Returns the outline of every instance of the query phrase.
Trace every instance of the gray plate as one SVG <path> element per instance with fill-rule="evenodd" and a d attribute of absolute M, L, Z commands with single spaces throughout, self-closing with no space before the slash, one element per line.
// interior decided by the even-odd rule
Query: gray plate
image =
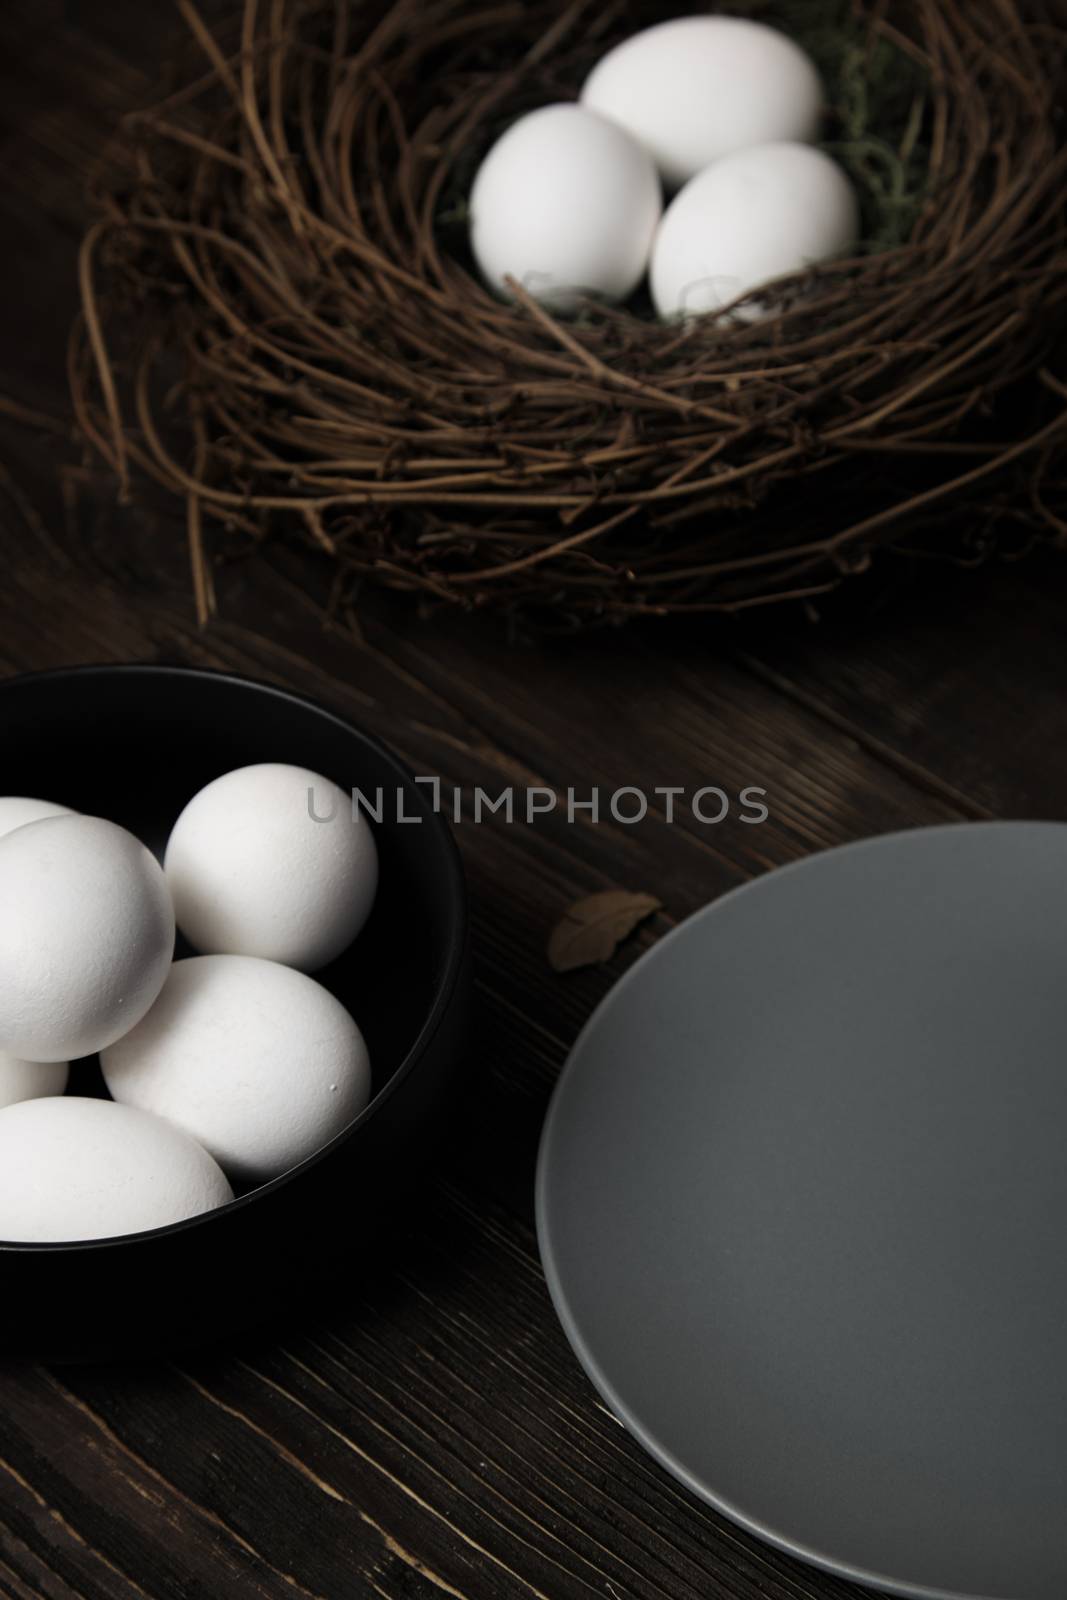
<path fill-rule="evenodd" d="M 1065 1600 L 1067 1565 L 1067 825 L 993 824 L 931 829 L 885 837 L 810 858 L 724 897 L 662 940 L 607 997 L 577 1042 L 546 1121 L 538 1179 L 538 1231 L 550 1288 L 570 1341 L 609 1407 L 664 1466 L 714 1507 L 777 1546 L 849 1578 L 927 1600 Z"/>

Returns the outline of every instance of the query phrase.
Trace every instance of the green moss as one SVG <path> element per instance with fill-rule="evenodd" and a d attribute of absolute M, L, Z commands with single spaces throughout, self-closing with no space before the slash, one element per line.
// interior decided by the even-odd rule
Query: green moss
<path fill-rule="evenodd" d="M 818 66 L 826 86 L 831 116 L 823 146 L 849 173 L 861 198 L 863 247 L 873 253 L 894 247 L 908 240 L 925 198 L 930 152 L 926 138 L 928 83 L 920 66 L 891 42 L 873 35 L 851 0 L 734 0 L 728 9 L 735 14 L 758 17 L 780 28 L 806 49 Z"/>

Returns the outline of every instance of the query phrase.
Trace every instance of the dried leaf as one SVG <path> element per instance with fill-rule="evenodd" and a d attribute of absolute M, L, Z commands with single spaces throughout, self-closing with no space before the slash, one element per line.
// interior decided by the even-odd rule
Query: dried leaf
<path fill-rule="evenodd" d="M 556 972 L 566 972 L 610 959 L 617 947 L 641 922 L 661 908 L 661 902 L 651 895 L 611 889 L 582 899 L 569 908 L 551 934 L 548 945 L 548 961 Z"/>

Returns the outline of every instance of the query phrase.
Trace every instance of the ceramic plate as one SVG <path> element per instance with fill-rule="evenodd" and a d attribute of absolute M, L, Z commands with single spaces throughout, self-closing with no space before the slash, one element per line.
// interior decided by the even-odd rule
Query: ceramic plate
<path fill-rule="evenodd" d="M 573 1346 L 608 1405 L 661 1463 L 713 1507 L 782 1549 L 856 1581 L 931 1600 L 1062 1600 L 1067 1591 L 1067 825 L 973 824 L 897 834 L 815 856 L 725 896 L 673 932 L 640 961 L 603 1003 L 577 1042 L 546 1121 L 538 1179 L 538 1226 L 551 1292 Z"/>

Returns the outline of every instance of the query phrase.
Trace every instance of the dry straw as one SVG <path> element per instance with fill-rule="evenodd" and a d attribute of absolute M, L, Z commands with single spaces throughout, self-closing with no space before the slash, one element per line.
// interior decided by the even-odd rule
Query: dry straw
<path fill-rule="evenodd" d="M 887 546 L 970 558 L 1066 533 L 1067 387 L 1055 371 L 1067 320 L 1067 159 L 1062 132 L 1067 36 L 1051 0 L 753 0 L 724 7 L 785 25 L 820 59 L 831 103 L 826 144 L 849 168 L 863 198 L 865 241 L 857 256 L 787 283 L 762 321 L 658 324 L 646 303 L 558 321 L 524 294 L 504 305 L 481 287 L 467 255 L 464 199 L 475 164 L 503 125 L 526 108 L 574 95 L 591 63 L 616 39 L 664 13 L 658 4 L 401 0 L 390 6 L 323 0 L 249 0 L 231 28 L 209 31 L 192 0 L 178 0 L 201 60 L 176 92 L 123 127 L 118 162 L 80 256 L 84 312 L 71 345 L 71 382 L 81 427 L 126 485 L 143 470 L 185 499 L 199 613 L 211 612 L 214 557 L 278 532 L 308 540 L 335 562 L 337 597 L 367 578 L 467 606 L 496 605 L 577 625 L 641 614 L 725 611 L 828 591 Z"/>

